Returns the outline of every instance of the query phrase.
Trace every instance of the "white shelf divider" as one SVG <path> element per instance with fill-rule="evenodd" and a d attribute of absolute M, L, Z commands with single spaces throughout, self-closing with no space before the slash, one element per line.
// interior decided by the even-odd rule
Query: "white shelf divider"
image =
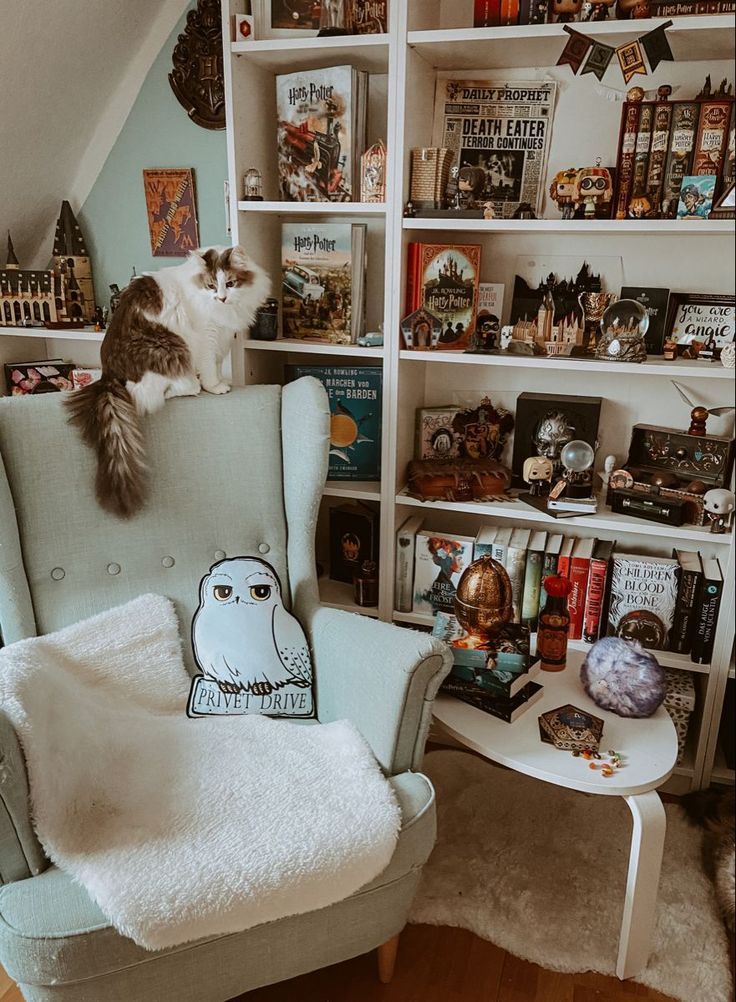
<path fill-rule="evenodd" d="M 384 355 L 383 348 L 366 348 L 356 345 L 341 345 L 322 342 L 315 342 L 294 338 L 279 338 L 273 341 L 246 339 L 243 343 L 245 350 L 308 353 L 322 355 L 332 355 L 379 359 Z"/>
<path fill-rule="evenodd" d="M 8 326 L 0 326 L 0 336 L 31 338 L 46 340 L 68 340 L 93 343 L 101 343 L 105 336 L 105 331 L 96 331 L 92 328 L 78 329 L 74 330 L 39 328 L 32 328 Z"/>
<path fill-rule="evenodd" d="M 731 220 L 618 220 L 614 219 L 586 220 L 541 219 L 530 220 L 454 218 L 450 216 L 436 217 L 411 217 L 403 219 L 402 228 L 409 231 L 438 231 L 462 233 L 483 233 L 525 235 L 529 234 L 578 235 L 613 234 L 621 236 L 694 236 L 717 235 L 733 239 L 736 228 L 736 223 Z"/>
<path fill-rule="evenodd" d="M 356 500 L 381 502 L 381 482 L 357 481 L 328 481 L 323 492 L 323 496 Z"/>
<path fill-rule="evenodd" d="M 388 72 L 389 35 L 373 35 L 299 38 L 282 38 L 231 42 L 231 51 L 235 57 L 244 56 L 260 67 L 279 72 L 350 63 L 360 69 L 376 73 Z"/>
<path fill-rule="evenodd" d="M 277 200 L 265 201 L 238 201 L 238 210 L 242 212 L 270 215 L 298 216 L 305 215 L 311 216 L 320 215 L 375 216 L 385 216 L 386 210 L 386 203 L 338 202 L 290 202 Z"/>

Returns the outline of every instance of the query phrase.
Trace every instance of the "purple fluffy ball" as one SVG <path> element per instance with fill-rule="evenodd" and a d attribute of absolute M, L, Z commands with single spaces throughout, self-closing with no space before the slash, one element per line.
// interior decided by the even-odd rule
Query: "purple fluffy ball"
<path fill-rule="evenodd" d="M 666 693 L 666 674 L 654 656 L 637 642 L 626 641 L 616 637 L 606 637 L 593 645 L 581 667 L 581 680 L 587 694 L 599 706 L 620 716 L 640 718 L 652 716 L 664 700 Z"/>

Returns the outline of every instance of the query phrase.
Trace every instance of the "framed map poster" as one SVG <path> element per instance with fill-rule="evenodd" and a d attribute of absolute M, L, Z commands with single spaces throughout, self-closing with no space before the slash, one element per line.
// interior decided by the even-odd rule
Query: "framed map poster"
<path fill-rule="evenodd" d="M 189 168 L 143 169 L 145 198 L 152 253 L 153 257 L 164 256 L 185 257 L 189 252 L 199 246 L 199 241 L 193 169 Z"/>

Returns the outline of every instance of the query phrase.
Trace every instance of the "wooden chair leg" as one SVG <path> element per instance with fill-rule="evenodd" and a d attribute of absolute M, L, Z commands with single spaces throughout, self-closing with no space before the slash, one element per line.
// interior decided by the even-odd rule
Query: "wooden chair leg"
<path fill-rule="evenodd" d="M 389 984 L 393 977 L 399 944 L 400 934 L 398 934 L 377 948 L 379 981 L 383 984 Z"/>

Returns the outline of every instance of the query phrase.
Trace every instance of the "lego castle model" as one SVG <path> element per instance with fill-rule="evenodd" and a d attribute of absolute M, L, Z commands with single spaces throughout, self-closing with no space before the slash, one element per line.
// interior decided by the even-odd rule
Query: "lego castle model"
<path fill-rule="evenodd" d="M 35 270 L 21 269 L 9 233 L 6 266 L 0 270 L 0 326 L 23 326 L 80 327 L 94 323 L 96 309 L 92 279 L 91 262 L 81 230 L 68 201 L 63 201 L 56 227 L 51 261 L 48 270 Z"/>

